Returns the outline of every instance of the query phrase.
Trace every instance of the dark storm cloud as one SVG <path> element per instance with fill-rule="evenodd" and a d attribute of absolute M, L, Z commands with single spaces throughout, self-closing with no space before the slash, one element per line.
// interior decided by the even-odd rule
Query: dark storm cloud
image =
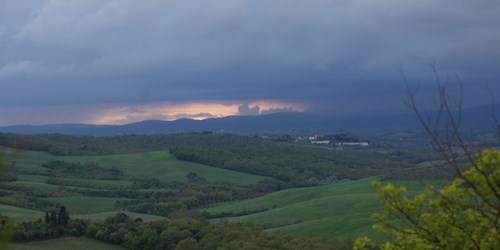
<path fill-rule="evenodd" d="M 268 114 L 284 112 L 292 112 L 296 111 L 291 108 L 271 108 L 269 109 L 265 109 L 261 111 L 261 114 Z"/>
<path fill-rule="evenodd" d="M 459 74 L 464 81 L 465 89 L 482 99 L 470 99 L 471 103 L 477 104 L 488 95 L 487 87 L 500 94 L 500 2 L 496 0 L 471 1 L 443 0 L 402 1 L 398 0 L 377 1 L 317 0 L 313 1 L 277 0 L 188 0 L 184 1 L 136 0 L 81 0 L 23 1 L 7 0 L 0 3 L 0 106 L 60 104 L 109 103 L 214 100 L 241 100 L 244 104 L 256 100 L 282 100 L 308 103 L 315 111 L 352 112 L 404 109 L 400 99 L 404 94 L 399 69 L 404 69 L 410 79 L 423 86 L 423 90 L 431 89 L 432 73 L 428 64 L 435 61 L 443 74 Z"/>
<path fill-rule="evenodd" d="M 276 108 L 263 109 L 258 105 L 251 105 L 247 103 L 238 106 L 238 109 L 236 115 L 252 115 L 269 114 L 283 112 L 295 112 L 299 110 L 294 110 L 292 107 Z"/>
<path fill-rule="evenodd" d="M 258 105 L 251 107 L 250 106 L 247 102 L 246 104 L 243 104 L 238 107 L 238 115 L 256 115 L 260 114 L 260 108 Z"/>

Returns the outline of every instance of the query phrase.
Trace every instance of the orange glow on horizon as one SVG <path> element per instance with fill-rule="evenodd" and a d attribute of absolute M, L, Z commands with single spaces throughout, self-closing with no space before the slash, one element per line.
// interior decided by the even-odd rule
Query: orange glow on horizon
<path fill-rule="evenodd" d="M 174 120 L 184 118 L 199 120 L 205 119 L 238 115 L 246 115 L 244 114 L 239 114 L 239 107 L 242 105 L 248 105 L 249 108 L 254 108 L 258 106 L 259 114 L 271 110 L 297 111 L 301 112 L 305 110 L 305 105 L 290 102 L 272 101 L 266 101 L 262 100 L 245 103 L 229 102 L 193 102 L 179 103 L 171 102 L 133 105 L 123 104 L 106 107 L 102 107 L 95 112 L 92 118 L 89 122 L 95 124 L 123 124 L 151 119 L 164 120 Z"/>
<path fill-rule="evenodd" d="M 249 115 L 266 114 L 271 112 L 288 111 L 297 111 L 301 112 L 306 110 L 306 105 L 300 103 L 268 100 L 255 100 L 246 102 L 228 101 L 204 101 L 182 102 L 165 102 L 141 104 L 94 104 L 72 105 L 35 106 L 7 107 L 0 109 L 0 125 L 33 124 L 31 125 L 51 124 L 74 123 L 97 124 L 124 124 L 146 120 L 174 120 L 184 118 L 200 120 L 210 118 L 214 118 L 238 115 Z"/>

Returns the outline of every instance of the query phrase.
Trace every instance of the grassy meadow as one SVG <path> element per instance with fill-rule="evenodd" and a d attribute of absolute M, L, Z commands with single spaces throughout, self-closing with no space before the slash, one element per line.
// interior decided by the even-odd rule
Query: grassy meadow
<path fill-rule="evenodd" d="M 131 178 L 138 177 L 153 177 L 165 181 L 185 181 L 188 173 L 193 172 L 208 181 L 227 181 L 242 184 L 253 184 L 265 178 L 261 176 L 248 174 L 177 160 L 166 151 L 134 154 L 95 156 L 54 156 L 49 153 L 2 147 L 0 149 L 4 154 L 6 167 L 13 166 L 17 168 L 34 170 L 42 169 L 41 164 L 55 160 L 61 160 L 69 162 L 95 162 L 105 168 L 115 168 L 122 171 Z M 116 214 L 115 202 L 124 198 L 90 196 L 72 196 L 68 194 L 61 196 L 60 192 L 61 186 L 46 183 L 49 179 L 61 181 L 68 184 L 63 188 L 79 191 L 99 191 L 114 190 L 131 186 L 133 181 L 127 180 L 107 180 L 76 178 L 54 177 L 44 175 L 28 174 L 16 174 L 16 180 L 4 184 L 23 192 L 34 192 L 45 195 L 40 200 L 64 205 L 71 214 L 79 218 L 84 218 L 92 220 L 100 220 Z M 13 204 L 18 197 L 5 196 L 0 198 L 0 202 L 6 203 L 0 205 L 0 212 L 10 217 L 15 222 L 35 220 L 44 216 L 44 212 L 32 209 L 18 207 L 5 204 Z M 161 220 L 165 217 L 128 212 L 126 213 L 133 218 L 140 217 L 145 221 Z M 139 189 L 140 193 L 157 192 L 171 192 L 176 190 L 154 188 L 152 189 Z"/>
<path fill-rule="evenodd" d="M 70 156 L 60 157 L 61 160 L 81 162 L 95 162 L 104 167 L 109 168 L 113 167 L 123 171 L 126 174 L 133 177 L 154 177 L 164 181 L 176 181 L 185 180 L 188 173 L 192 171 L 208 181 L 228 181 L 243 184 L 251 184 L 263 179 L 262 176 L 247 174 L 208 166 L 200 164 L 176 160 L 172 155 L 165 151 L 156 151 L 158 152 L 118 155 L 94 156 L 74 157 Z"/>
<path fill-rule="evenodd" d="M 334 237 L 343 239 L 352 238 L 361 235 L 366 235 L 376 238 L 381 237 L 370 228 L 374 222 L 370 217 L 372 213 L 380 211 L 383 207 L 372 184 L 374 178 L 315 187 L 283 190 L 258 198 L 213 207 L 206 210 L 210 215 L 226 214 L 225 219 L 234 222 L 254 222 L 264 225 L 270 231 L 280 231 L 300 235 Z M 405 185 L 410 194 L 424 191 L 426 185 L 443 186 L 449 180 L 406 180 L 392 182 L 396 185 Z"/>
<path fill-rule="evenodd" d="M 42 163 L 57 160 L 61 160 L 69 162 L 94 162 L 105 168 L 115 168 L 120 170 L 131 177 L 154 177 L 164 181 L 182 181 L 186 180 L 186 176 L 189 172 L 193 172 L 208 181 L 227 181 L 242 184 L 253 184 L 265 178 L 257 175 L 248 174 L 189 162 L 176 160 L 171 154 L 166 151 L 160 151 L 145 153 L 115 155 L 95 156 L 54 156 L 45 152 L 41 152 L 8 148 L 0 146 L 5 155 L 5 161 L 7 166 L 12 165 L 15 161 L 15 166 L 30 169 L 38 169 Z M 33 176 L 20 178 L 23 186 L 27 184 L 23 182 L 35 182 L 42 183 L 46 180 L 47 176 Z"/>
<path fill-rule="evenodd" d="M 15 222 L 28 221 L 35 220 L 44 216 L 44 212 L 43 212 L 36 210 L 17 207 L 8 205 L 0 204 L 0 210 L 1 214 L 8 216 L 11 220 Z"/>
<path fill-rule="evenodd" d="M 66 197 L 58 197 L 42 198 L 44 200 L 57 203 L 62 205 L 66 207 L 70 211 L 77 213 L 82 213 L 86 214 L 93 213 L 97 213 L 113 211 L 115 210 L 114 206 L 116 201 L 121 199 L 105 197 L 98 197 L 76 196 L 70 196 Z"/>

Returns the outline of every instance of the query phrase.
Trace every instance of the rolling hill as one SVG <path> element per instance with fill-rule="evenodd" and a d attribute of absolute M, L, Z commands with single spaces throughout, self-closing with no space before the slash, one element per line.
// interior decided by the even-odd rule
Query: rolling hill
<path fill-rule="evenodd" d="M 344 239 L 356 237 L 360 235 L 368 235 L 374 238 L 380 238 L 380 235 L 371 229 L 374 222 L 371 218 L 371 214 L 383 209 L 375 189 L 371 184 L 374 178 L 308 188 L 290 189 L 272 193 L 262 197 L 239 202 L 222 204 L 205 210 L 215 220 L 224 218 L 232 222 L 251 222 L 263 225 L 270 231 L 280 231 L 298 235 L 306 235 L 316 237 L 324 236 Z M 404 180 L 392 181 L 394 184 L 406 186 L 410 194 L 423 192 L 426 185 L 442 186 L 450 181 L 444 179 L 436 180 Z"/>

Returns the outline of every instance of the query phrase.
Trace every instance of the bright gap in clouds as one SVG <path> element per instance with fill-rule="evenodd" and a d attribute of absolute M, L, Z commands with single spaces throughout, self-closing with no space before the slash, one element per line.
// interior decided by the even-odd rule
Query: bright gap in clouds
<path fill-rule="evenodd" d="M 124 124 L 146 120 L 163 120 L 170 121 L 185 118 L 199 120 L 237 115 L 256 115 L 280 112 L 302 112 L 306 110 L 306 105 L 293 102 L 269 101 L 230 102 L 203 101 L 201 102 L 168 102 L 141 104 L 114 104 L 80 105 L 48 106 L 31 106 L 2 108 L 0 111 L 0 125 L 31 124 L 31 125 L 50 124 L 73 123 L 98 124 Z"/>

